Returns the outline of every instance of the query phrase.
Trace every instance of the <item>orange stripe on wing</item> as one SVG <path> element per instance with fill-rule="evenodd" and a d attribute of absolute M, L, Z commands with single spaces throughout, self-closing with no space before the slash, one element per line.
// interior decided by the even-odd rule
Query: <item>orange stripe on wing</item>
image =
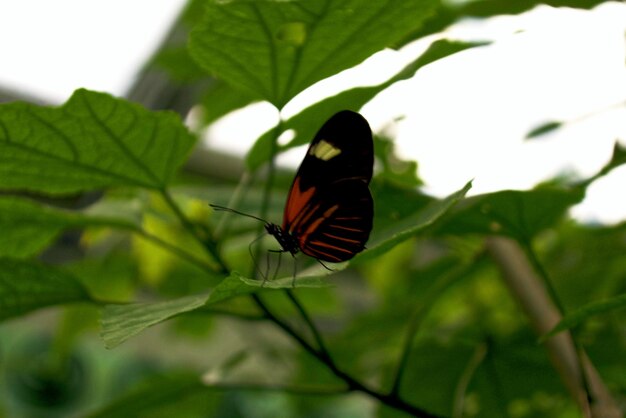
<path fill-rule="evenodd" d="M 335 255 L 309 247 L 305 247 L 307 248 L 301 248 L 304 253 L 313 257 L 323 259 L 329 261 L 338 262 L 343 261 L 343 259 Z"/>
<path fill-rule="evenodd" d="M 363 230 L 362 229 L 346 227 L 344 226 L 333 224 L 327 224 L 327 226 L 337 229 L 345 230 L 349 231 L 358 232 L 363 232 Z"/>
<path fill-rule="evenodd" d="M 321 224 L 325 220 L 333 214 L 339 207 L 339 205 L 334 205 L 328 209 L 318 218 L 309 225 L 304 233 L 299 237 L 301 248 L 305 242 L 306 243 L 309 235 L 315 231 Z"/>
<path fill-rule="evenodd" d="M 314 241 L 310 241 L 307 245 L 312 245 L 327 248 L 341 252 L 352 254 L 352 251 L 347 249 L 330 244 L 326 243 L 322 241 L 316 241 L 318 240 Z"/>
<path fill-rule="evenodd" d="M 351 239 L 335 235 L 324 232 L 324 233 L 321 234 L 323 235 L 334 239 L 357 244 L 361 242 L 358 240 Z"/>
<path fill-rule="evenodd" d="M 287 225 L 292 224 L 296 218 L 300 215 L 307 205 L 315 192 L 315 187 L 312 187 L 303 192 L 300 187 L 300 177 L 296 177 L 292 186 L 285 208 L 284 215 L 283 228 L 286 229 Z"/>

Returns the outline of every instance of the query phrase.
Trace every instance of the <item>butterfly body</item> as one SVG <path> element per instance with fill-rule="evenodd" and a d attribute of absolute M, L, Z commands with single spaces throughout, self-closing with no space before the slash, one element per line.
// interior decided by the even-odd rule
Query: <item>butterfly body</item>
<path fill-rule="evenodd" d="M 307 255 L 323 261 L 338 262 L 349 260 L 364 249 L 372 227 L 373 217 L 373 200 L 368 186 L 372 176 L 374 156 L 372 134 L 367 121 L 358 113 L 346 110 L 333 115 L 320 129 L 311 143 L 291 186 L 285 207 L 282 226 L 269 223 L 265 226 L 268 233 L 274 236 L 283 250 L 294 255 L 300 251 Z"/>

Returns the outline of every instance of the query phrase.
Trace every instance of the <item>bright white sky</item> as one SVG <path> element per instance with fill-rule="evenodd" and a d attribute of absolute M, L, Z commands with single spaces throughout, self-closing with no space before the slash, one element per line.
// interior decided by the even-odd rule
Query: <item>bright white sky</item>
<path fill-rule="evenodd" d="M 439 196 L 449 194 L 474 177 L 473 194 L 507 188 L 530 189 L 535 183 L 566 172 L 584 176 L 592 175 L 608 160 L 615 139 L 626 140 L 626 3 L 607 3 L 590 12 L 542 7 L 520 16 L 501 17 L 484 22 L 468 21 L 457 25 L 446 33 L 449 38 L 493 40 L 492 46 L 471 50 L 438 62 L 419 71 L 416 77 L 387 90 L 364 108 L 362 112 L 375 130 L 385 129 L 395 131 L 398 150 L 405 158 L 419 160 L 419 175 L 426 181 L 428 191 Z M 160 0 L 158 9 L 151 0 L 55 0 L 22 0 L 0 3 L 0 87 L 18 90 L 54 103 L 63 103 L 75 88 L 82 87 L 123 95 L 141 65 L 146 61 L 185 0 Z M 314 85 L 286 107 L 282 115 L 287 118 L 312 101 L 347 87 L 382 82 L 428 46 L 426 42 L 416 42 L 397 52 L 384 50 L 359 67 Z M 209 133 L 209 144 L 236 152 L 246 151 L 257 136 L 276 121 L 276 111 L 266 104 L 258 104 L 223 119 Z M 572 211 L 579 218 L 613 223 L 626 219 L 626 200 L 623 196 L 626 182 L 626 167 L 593 184 L 586 200 Z M 524 136 L 533 127 L 551 119 L 576 121 L 543 139 L 525 143 Z M 299 148 L 283 158 L 284 162 L 297 164 L 304 151 Z M 390 122 L 403 114 L 407 117 L 399 122 Z"/>

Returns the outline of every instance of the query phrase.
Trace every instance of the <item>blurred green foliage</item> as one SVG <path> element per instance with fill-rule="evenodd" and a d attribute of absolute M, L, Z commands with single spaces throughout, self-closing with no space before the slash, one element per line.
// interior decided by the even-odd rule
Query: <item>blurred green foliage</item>
<path fill-rule="evenodd" d="M 284 258 L 280 278 L 266 282 L 250 279 L 256 269 L 248 248 L 263 226 L 250 219 L 212 211 L 207 203 L 225 204 L 245 188 L 237 209 L 257 215 L 266 202 L 268 218 L 278 222 L 291 178 L 278 174 L 268 189 L 260 180 L 246 185 L 209 178 L 194 178 L 180 171 L 196 140 L 174 113 L 152 112 L 124 100 L 80 89 L 62 107 L 52 108 L 20 103 L 0 104 L 0 320 L 0 416 L 15 417 L 368 417 L 435 416 L 576 418 L 580 414 L 547 353 L 483 243 L 488 236 L 506 236 L 518 242 L 553 286 L 566 315 L 560 329 L 572 329 L 578 345 L 585 350 L 614 398 L 623 403 L 626 393 L 626 339 L 624 333 L 626 298 L 626 226 L 582 226 L 567 218 L 568 209 L 583 199 L 587 185 L 626 162 L 623 149 L 617 144 L 613 159 L 596 175 L 585 180 L 541 185 L 526 191 L 503 191 L 464 198 L 471 184 L 442 200 L 421 193 L 417 163 L 398 159 L 391 138 L 376 138 L 377 171 L 371 185 L 376 207 L 375 227 L 367 251 L 329 273 L 313 260 Z M 205 125 L 256 100 L 267 100 L 280 108 L 302 90 L 321 79 L 353 66 L 377 51 L 437 33 L 461 18 L 521 13 L 539 2 L 444 2 L 394 1 L 374 5 L 366 0 L 289 2 L 191 1 L 181 23 L 193 29 L 190 43 L 159 52 L 151 64 L 162 67 L 179 84 L 211 79 L 201 103 Z M 326 117 L 343 108 L 359 109 L 385 88 L 413 76 L 424 65 L 483 43 L 441 40 L 393 77 L 379 85 L 348 90 L 314 104 L 260 137 L 245 160 L 254 177 L 262 178 L 260 169 L 279 152 L 307 143 Z M 68 209 L 54 203 L 56 198 L 96 191 L 99 199 L 84 209 Z M 79 257 L 67 261 L 53 251 L 67 236 L 78 236 Z M 277 148 L 276 137 L 292 128 L 296 134 L 291 143 Z M 561 1 L 544 4 L 589 8 L 599 2 Z M 533 137 L 559 127 L 554 124 L 530 133 Z M 295 289 L 291 289 L 294 262 L 299 263 Z M 276 244 L 262 239 L 254 245 L 275 248 Z"/>

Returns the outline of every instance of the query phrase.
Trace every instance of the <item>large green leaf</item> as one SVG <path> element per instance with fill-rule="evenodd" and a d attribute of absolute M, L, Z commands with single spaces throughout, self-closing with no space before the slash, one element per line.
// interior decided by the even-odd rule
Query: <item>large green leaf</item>
<path fill-rule="evenodd" d="M 618 296 L 599 301 L 593 302 L 574 311 L 567 314 L 545 337 L 550 337 L 562 331 L 573 328 L 580 324 L 589 318 L 594 316 L 615 310 L 626 308 L 626 293 Z"/>
<path fill-rule="evenodd" d="M 403 219 L 395 224 L 391 227 L 375 236 L 371 243 L 368 244 L 368 250 L 356 256 L 354 261 L 360 261 L 369 259 L 385 252 L 431 225 L 445 214 L 464 197 L 471 187 L 471 182 L 458 191 L 443 199 L 432 202 L 414 214 Z"/>
<path fill-rule="evenodd" d="M 220 80 L 215 80 L 211 86 L 207 90 L 204 94 L 201 101 L 203 110 L 201 117 L 203 124 L 208 125 L 223 116 L 233 111 L 244 107 L 255 101 L 250 95 L 237 89 L 233 88 Z"/>
<path fill-rule="evenodd" d="M 317 81 L 357 64 L 372 54 L 398 41 L 420 26 L 423 20 L 429 16 L 436 3 L 431 0 L 387 0 L 379 2 L 364 0 L 333 1 L 329 0 L 310 0 L 306 2 L 267 1 L 212 1 L 208 4 L 204 18 L 192 33 L 190 43 L 191 53 L 202 67 L 237 87 L 247 91 L 258 98 L 268 100 L 280 109 L 298 93 Z"/>
<path fill-rule="evenodd" d="M 37 309 L 53 305 L 84 301 L 89 302 L 91 298 L 77 279 L 70 275 L 53 268 L 39 264 L 6 258 L 0 258 L 0 319 L 4 319 L 22 315 Z"/>
<path fill-rule="evenodd" d="M 194 139 L 185 128 L 177 115 L 171 112 L 150 112 L 135 104 L 104 94 L 80 89 L 60 108 L 45 107 L 19 102 L 0 105 L 0 188 L 11 189 L 24 189 L 45 193 L 66 193 L 113 185 L 139 186 L 156 189 L 165 187 L 176 169 L 185 159 L 194 143 Z"/>
<path fill-rule="evenodd" d="M 122 305 L 111 304 L 105 306 L 103 310 L 101 324 L 102 328 L 101 332 L 101 336 L 104 341 L 107 348 L 112 348 L 116 346 L 147 328 L 175 316 L 198 308 L 204 305 L 208 299 L 208 295 L 195 295 L 166 301 L 148 303 L 134 303 Z"/>
<path fill-rule="evenodd" d="M 564 215 L 568 208 L 581 201 L 584 197 L 584 190 L 579 188 L 567 189 L 551 187 L 542 187 L 533 190 L 525 191 L 517 191 L 509 190 L 475 196 L 466 200 L 452 211 L 445 221 L 441 223 L 438 232 L 456 235 L 469 233 L 482 234 L 497 234 L 506 235 L 524 241 L 529 239 L 539 232 L 555 224 Z"/>
<path fill-rule="evenodd" d="M 263 290 L 287 288 L 291 288 L 293 283 L 291 278 L 265 282 L 247 279 L 234 271 L 208 294 L 194 295 L 171 300 L 149 303 L 137 303 L 121 305 L 106 305 L 103 311 L 101 336 L 107 348 L 112 348 L 118 345 L 147 328 L 181 314 L 236 297 L 249 294 Z M 296 280 L 296 287 L 322 287 L 329 285 L 316 277 L 303 277 Z"/>
<path fill-rule="evenodd" d="M 339 110 L 346 109 L 357 111 L 379 93 L 396 82 L 408 79 L 414 76 L 419 69 L 437 60 L 472 47 L 483 45 L 483 43 L 470 43 L 442 40 L 437 40 L 424 53 L 406 66 L 396 74 L 384 82 L 377 85 L 350 89 L 316 103 L 281 124 L 281 131 L 293 130 L 295 135 L 289 143 L 280 147 L 277 151 L 281 152 L 309 142 L 325 120 L 329 118 Z M 272 157 L 273 143 L 277 135 L 275 129 L 270 129 L 259 138 L 246 157 L 246 164 L 250 170 L 254 170 Z"/>
<path fill-rule="evenodd" d="M 125 229 L 133 229 L 137 227 L 129 220 L 110 217 L 92 216 L 87 216 L 79 212 L 73 212 L 39 204 L 33 201 L 6 196 L 0 198 L 0 253 L 0 257 L 4 256 L 18 258 L 26 258 L 37 254 L 41 251 L 62 231 L 67 228 L 102 225 L 113 226 Z"/>

